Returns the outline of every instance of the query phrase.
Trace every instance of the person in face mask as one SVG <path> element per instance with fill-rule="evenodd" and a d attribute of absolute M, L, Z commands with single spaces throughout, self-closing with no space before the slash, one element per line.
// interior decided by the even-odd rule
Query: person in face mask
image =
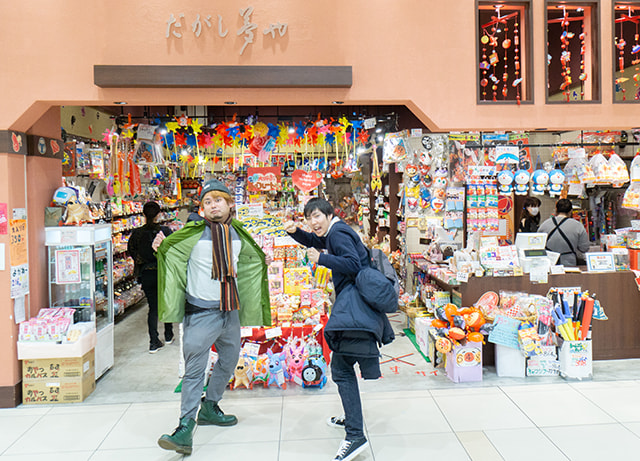
<path fill-rule="evenodd" d="M 519 232 L 537 232 L 540 222 L 539 208 L 542 202 L 536 197 L 530 196 L 525 199 L 523 208 L 524 208 L 521 219 L 519 228 Z"/>

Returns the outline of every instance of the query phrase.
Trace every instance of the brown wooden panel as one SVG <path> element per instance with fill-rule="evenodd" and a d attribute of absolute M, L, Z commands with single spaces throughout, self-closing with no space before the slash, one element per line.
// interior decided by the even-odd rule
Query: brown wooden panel
<path fill-rule="evenodd" d="M 64 147 L 62 140 L 38 136 L 29 135 L 27 144 L 28 146 L 28 155 L 33 156 L 45 157 L 63 159 Z"/>
<path fill-rule="evenodd" d="M 231 88 L 271 88 L 275 87 L 282 88 L 327 87 L 348 88 L 352 86 L 352 66 L 214 66 L 192 65 L 179 66 L 161 65 L 94 65 L 94 85 L 105 88 L 158 87 L 197 88 L 208 87 Z"/>
<path fill-rule="evenodd" d="M 10 153 L 27 155 L 27 134 L 10 130 L 0 130 L 0 153 Z"/>
<path fill-rule="evenodd" d="M 549 275 L 549 284 L 532 284 L 527 276 L 519 277 L 496 277 L 470 278 L 468 283 L 461 285 L 458 289 L 462 294 L 463 306 L 473 305 L 485 291 L 519 291 L 534 294 L 546 295 L 550 287 L 567 287 L 578 286 L 595 294 L 600 301 L 608 317 L 607 321 L 594 320 L 592 333 L 593 345 L 593 358 L 597 360 L 633 358 L 640 358 L 640 293 L 635 283 L 633 273 L 628 271 L 599 274 L 575 274 Z"/>
<path fill-rule="evenodd" d="M 0 386 L 0 408 L 14 408 L 20 404 L 22 400 L 22 381 L 12 386 Z"/>

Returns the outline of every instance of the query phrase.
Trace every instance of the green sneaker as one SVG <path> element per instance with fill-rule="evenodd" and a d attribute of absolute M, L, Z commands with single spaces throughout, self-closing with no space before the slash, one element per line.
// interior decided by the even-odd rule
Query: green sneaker
<path fill-rule="evenodd" d="M 162 435 L 158 441 L 158 445 L 165 450 L 172 450 L 178 453 L 188 455 L 192 454 L 193 436 L 195 431 L 196 423 L 192 418 L 182 418 L 179 425 L 171 435 L 166 434 Z"/>
<path fill-rule="evenodd" d="M 235 415 L 225 415 L 216 402 L 205 400 L 201 403 L 201 406 L 197 416 L 197 425 L 207 425 L 230 426 L 237 424 L 238 421 Z"/>

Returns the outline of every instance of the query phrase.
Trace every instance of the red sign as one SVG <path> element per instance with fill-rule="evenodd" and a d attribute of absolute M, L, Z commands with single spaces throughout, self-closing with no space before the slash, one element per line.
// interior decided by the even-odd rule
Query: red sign
<path fill-rule="evenodd" d="M 282 185 L 281 182 L 281 171 L 279 167 L 251 167 L 247 169 L 247 189 L 250 191 L 272 191 L 281 190 Z"/>
<path fill-rule="evenodd" d="M 295 186 L 299 189 L 304 192 L 309 192 L 319 186 L 322 180 L 322 173 L 318 171 L 313 171 L 295 170 L 292 174 L 292 179 Z"/>

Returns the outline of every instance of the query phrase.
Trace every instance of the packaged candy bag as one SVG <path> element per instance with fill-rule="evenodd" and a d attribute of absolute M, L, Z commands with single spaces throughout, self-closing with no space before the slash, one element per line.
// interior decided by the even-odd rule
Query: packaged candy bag
<path fill-rule="evenodd" d="M 620 158 L 618 154 L 612 153 L 609 159 L 608 164 L 611 181 L 613 187 L 622 187 L 625 183 L 629 182 L 629 173 L 626 166 L 625 162 Z"/>
<path fill-rule="evenodd" d="M 632 182 L 625 193 L 622 202 L 621 207 L 634 210 L 640 210 L 640 182 Z"/>
<path fill-rule="evenodd" d="M 595 184 L 611 184 L 611 176 L 608 162 L 603 154 L 599 153 L 592 157 L 590 161 L 590 165 L 595 175 L 596 179 Z"/>

